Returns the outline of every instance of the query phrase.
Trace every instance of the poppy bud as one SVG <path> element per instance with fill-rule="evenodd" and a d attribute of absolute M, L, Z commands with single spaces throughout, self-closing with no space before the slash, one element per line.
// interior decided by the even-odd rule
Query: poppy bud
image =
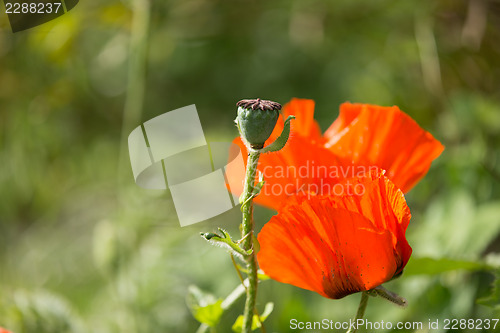
<path fill-rule="evenodd" d="M 276 102 L 265 100 L 263 100 L 259 99 L 252 99 L 242 100 L 237 103 L 238 109 L 236 121 L 241 136 L 247 141 L 251 148 L 258 149 L 263 148 L 265 142 L 270 136 L 273 131 L 278 119 L 281 108 L 280 104 Z"/>

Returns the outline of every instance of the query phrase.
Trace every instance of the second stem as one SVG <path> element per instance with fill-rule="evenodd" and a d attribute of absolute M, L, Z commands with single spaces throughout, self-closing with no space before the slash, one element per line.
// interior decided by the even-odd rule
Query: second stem
<path fill-rule="evenodd" d="M 357 320 L 363 318 L 367 305 L 368 299 L 369 297 L 367 292 L 363 290 L 359 306 L 357 311 L 356 316 L 354 319 L 354 320 L 357 324 Z M 349 328 L 349 330 L 345 333 L 356 333 L 357 329 L 356 327 L 354 328 Z"/>

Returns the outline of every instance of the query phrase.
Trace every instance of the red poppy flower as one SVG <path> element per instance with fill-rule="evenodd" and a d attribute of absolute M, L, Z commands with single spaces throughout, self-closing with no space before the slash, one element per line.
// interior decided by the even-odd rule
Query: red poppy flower
<path fill-rule="evenodd" d="M 11 332 L 1 327 L 0 328 L 0 333 L 11 333 Z"/>
<path fill-rule="evenodd" d="M 410 117 L 404 113 L 396 106 L 386 107 L 364 104 L 357 104 L 343 103 L 340 108 L 340 115 L 324 134 L 326 141 L 324 146 L 341 158 L 349 160 L 354 164 L 359 166 L 363 165 L 368 166 L 375 165 L 387 171 L 387 175 L 405 194 L 427 173 L 432 161 L 440 155 L 444 148 L 430 133 L 424 130 Z"/>
<path fill-rule="evenodd" d="M 337 299 L 356 292 L 373 289 L 402 272 L 411 254 L 411 248 L 406 241 L 405 232 L 411 217 L 402 192 L 382 173 L 372 172 L 365 176 L 341 181 L 344 191 L 344 195 L 305 195 L 293 196 L 263 228 L 258 236 L 260 250 L 257 255 L 259 264 L 265 273 L 275 280 L 319 293 L 324 297 Z"/>
<path fill-rule="evenodd" d="M 345 103 L 341 105 L 339 117 L 322 136 L 319 126 L 314 119 L 314 100 L 294 99 L 283 107 L 284 116 L 295 115 L 296 119 L 292 121 L 290 139 L 284 148 L 278 152 L 261 155 L 258 170 L 263 173 L 266 182 L 255 202 L 271 208 L 277 209 L 292 195 L 303 192 L 325 193 L 325 190 L 345 178 L 357 176 L 373 168 L 387 169 L 387 176 L 406 194 L 427 172 L 432 161 L 439 156 L 444 148 L 432 135 L 421 128 L 411 118 L 396 107 L 382 107 L 371 105 Z M 229 167 L 227 173 L 233 192 L 240 195 L 243 187 L 244 170 L 239 170 Z M 283 130 L 283 120 L 280 119 L 266 145 L 274 141 Z M 239 136 L 233 142 L 239 145 L 245 157 L 248 151 Z"/>

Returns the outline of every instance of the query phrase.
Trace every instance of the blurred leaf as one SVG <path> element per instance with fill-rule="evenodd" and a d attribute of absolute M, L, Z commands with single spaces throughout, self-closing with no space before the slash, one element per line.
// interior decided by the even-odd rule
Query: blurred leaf
<path fill-rule="evenodd" d="M 500 269 L 499 267 L 496 271 L 496 278 L 493 284 L 491 295 L 478 299 L 477 303 L 487 306 L 491 307 L 497 310 L 500 310 Z"/>
<path fill-rule="evenodd" d="M 82 322 L 77 313 L 75 313 L 66 299 L 58 295 L 45 290 L 32 292 L 20 291 L 16 291 L 13 298 L 14 304 L 10 310 L 10 314 L 7 319 L 9 320 L 14 332 L 60 333 L 81 332 L 85 331 L 82 325 Z"/>
<path fill-rule="evenodd" d="M 459 189 L 452 194 L 435 201 L 428 207 L 425 218 L 414 225 L 415 229 L 409 237 L 415 254 L 428 257 L 458 257 L 466 254 L 468 259 L 478 259 L 481 254 L 500 232 L 500 225 L 497 220 L 500 215 L 500 203 L 496 201 L 478 204 L 472 195 L 464 189 Z"/>
<path fill-rule="evenodd" d="M 406 267 L 404 273 L 405 276 L 414 275 L 433 275 L 456 270 L 478 271 L 483 270 L 489 270 L 494 268 L 488 265 L 481 262 L 463 261 L 459 260 L 455 260 L 444 258 L 439 259 L 427 258 L 412 258 Z"/>
<path fill-rule="evenodd" d="M 264 311 L 260 316 L 260 321 L 258 316 L 256 315 L 253 316 L 252 325 L 252 331 L 257 329 L 261 327 L 261 323 L 263 323 L 272 312 L 274 308 L 274 303 L 270 302 L 266 304 Z M 244 319 L 243 315 L 240 315 L 235 322 L 232 327 L 232 330 L 237 333 L 241 333 L 242 332 L 243 320 Z"/>
<path fill-rule="evenodd" d="M 218 323 L 224 311 L 221 305 L 222 305 L 223 299 L 216 299 L 213 295 L 204 292 L 196 286 L 190 286 L 187 300 L 188 306 L 196 320 L 211 327 L 215 327 Z"/>
<path fill-rule="evenodd" d="M 201 323 L 205 324 L 211 327 L 215 327 L 218 323 L 224 311 L 221 306 L 223 300 L 219 300 L 215 303 L 202 307 L 195 307 L 192 309 L 194 318 Z"/>
<path fill-rule="evenodd" d="M 214 304 L 217 300 L 215 296 L 209 293 L 205 292 L 196 286 L 192 285 L 188 287 L 188 306 L 199 306 L 203 307 L 210 304 Z"/>

